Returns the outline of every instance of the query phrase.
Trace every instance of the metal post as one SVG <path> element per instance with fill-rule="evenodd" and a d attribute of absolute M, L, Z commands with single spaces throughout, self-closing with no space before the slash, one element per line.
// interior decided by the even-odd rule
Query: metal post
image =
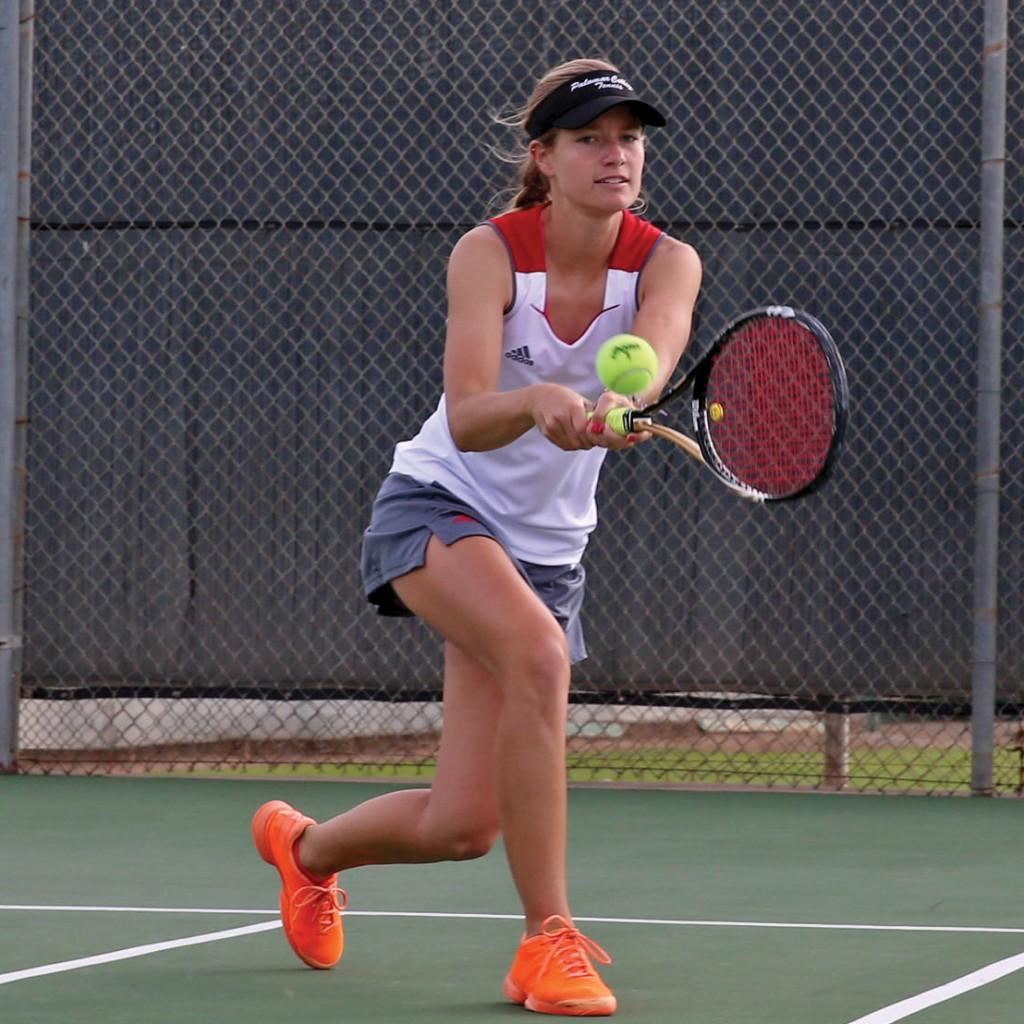
<path fill-rule="evenodd" d="M 19 36 L 20 0 L 0 0 L 0 771 L 14 771 L 16 755 L 16 697 L 13 672 L 14 652 L 20 642 L 14 628 L 15 440 L 17 361 L 16 316 L 19 80 Z"/>
<path fill-rule="evenodd" d="M 13 623 L 14 635 L 23 637 L 25 585 L 24 568 L 24 552 L 27 488 L 27 465 L 28 398 L 27 388 L 30 323 L 31 157 L 35 0 L 21 0 L 18 166 L 18 207 L 15 300 L 16 330 L 14 529 L 14 566 Z M 11 729 L 17 750 L 19 715 L 19 699 L 24 642 L 13 651 L 12 682 L 14 703 Z"/>
<path fill-rule="evenodd" d="M 999 520 L 1002 309 L 1003 303 L 1003 250 L 1007 49 L 1007 0 L 986 0 L 983 57 L 981 185 L 981 234 L 979 261 L 979 309 L 976 478 L 976 513 L 972 695 L 972 792 L 976 795 L 990 795 L 994 792 L 993 753 L 997 659 L 998 551 Z"/>
<path fill-rule="evenodd" d="M 850 734 L 849 715 L 844 711 L 838 712 L 832 711 L 824 713 L 824 786 L 838 790 L 845 790 L 849 782 L 849 738 Z"/>

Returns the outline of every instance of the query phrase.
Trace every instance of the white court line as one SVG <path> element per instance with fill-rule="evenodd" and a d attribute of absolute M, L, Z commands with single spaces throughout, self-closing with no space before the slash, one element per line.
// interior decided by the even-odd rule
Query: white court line
<path fill-rule="evenodd" d="M 265 931 L 280 927 L 280 921 L 272 921 L 226 930 L 132 947 L 101 954 L 0 974 L 0 985 L 22 980 L 130 959 L 168 950 L 222 940 Z"/>
<path fill-rule="evenodd" d="M 945 926 L 794 922 L 737 921 L 727 920 L 638 918 L 575 916 L 575 920 L 585 923 L 629 924 L 689 927 L 714 927 L 863 931 L 953 934 L 1024 934 L 1024 927 Z M 203 908 L 113 906 L 0 904 L 0 911 L 100 912 L 129 913 L 244 915 L 275 916 L 280 912 L 276 909 Z M 365 911 L 345 910 L 345 916 L 475 920 L 522 920 L 522 914 L 391 911 Z"/>
<path fill-rule="evenodd" d="M 873 1012 L 849 1022 L 849 1024 L 892 1024 L 925 1009 L 997 980 L 1024 967 L 1024 952 L 988 965 L 952 981 Z"/>
<path fill-rule="evenodd" d="M 165 907 L 64 905 L 26 905 L 0 904 L 0 911 L 33 911 L 129 913 L 185 914 L 192 915 L 214 914 L 219 915 L 249 915 L 268 916 L 280 914 L 278 909 L 268 910 L 228 908 L 195 908 Z"/>
<path fill-rule="evenodd" d="M 1024 928 L 1009 928 L 958 926 L 932 926 L 720 921 L 689 919 L 668 919 L 577 917 L 579 922 L 706 927 L 768 928 L 897 932 L 1021 934 Z M 118 950 L 107 953 L 0 974 L 0 985 L 22 980 L 139 957 L 159 952 L 267 931 L 280 927 L 280 920 L 273 920 L 236 928 Z M 848 1024 L 892 1024 L 921 1010 L 997 980 L 1024 967 L 1023 953 L 991 964 L 953 981 L 858 1018 Z M 278 911 L 249 909 L 87 906 L 73 905 L 18 905 L 0 904 L 0 910 L 29 911 L 247 915 L 275 916 Z M 451 919 L 521 920 L 520 914 L 378 911 L 346 911 L 348 916 Z"/>

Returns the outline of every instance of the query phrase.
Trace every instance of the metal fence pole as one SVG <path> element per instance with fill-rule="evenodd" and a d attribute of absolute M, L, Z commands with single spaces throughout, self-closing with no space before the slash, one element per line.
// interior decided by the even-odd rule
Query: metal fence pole
<path fill-rule="evenodd" d="M 27 467 L 28 396 L 27 388 L 31 298 L 30 283 L 32 114 L 35 0 L 21 0 L 18 166 L 18 206 L 15 297 L 16 344 L 14 479 L 13 511 L 14 543 L 13 633 L 23 638 L 25 584 L 24 555 L 27 490 Z M 12 660 L 13 702 L 12 731 L 16 744 L 19 739 L 19 697 L 24 642 L 14 649 Z"/>
<path fill-rule="evenodd" d="M 977 795 L 993 794 L 993 752 L 997 659 L 997 603 L 1000 468 L 1001 346 L 1003 292 L 1003 247 L 1007 49 L 1007 0 L 986 0 L 983 59 L 983 110 L 981 172 L 981 235 L 979 265 L 979 312 L 977 409 L 976 512 L 972 702 L 972 792 Z"/>
<path fill-rule="evenodd" d="M 1 0 L 0 5 L 0 771 L 13 771 L 16 752 L 16 699 L 13 670 L 15 650 L 19 643 L 14 630 L 15 502 L 15 443 L 17 352 L 15 302 L 17 267 L 19 24 L 20 18 L 20 0 Z"/>

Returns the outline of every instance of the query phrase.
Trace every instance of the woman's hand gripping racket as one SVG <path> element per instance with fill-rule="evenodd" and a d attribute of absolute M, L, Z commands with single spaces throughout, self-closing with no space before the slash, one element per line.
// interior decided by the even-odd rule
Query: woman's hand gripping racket
<path fill-rule="evenodd" d="M 753 501 L 783 501 L 809 494 L 828 478 L 842 442 L 847 419 L 848 387 L 844 366 L 835 343 L 823 324 L 807 313 L 784 306 L 770 306 L 748 312 L 727 326 L 697 366 L 656 402 L 642 409 L 612 409 L 605 421 L 621 434 L 644 430 L 671 441 L 704 465 L 735 492 Z M 697 440 L 651 418 L 691 390 L 692 423 Z"/>

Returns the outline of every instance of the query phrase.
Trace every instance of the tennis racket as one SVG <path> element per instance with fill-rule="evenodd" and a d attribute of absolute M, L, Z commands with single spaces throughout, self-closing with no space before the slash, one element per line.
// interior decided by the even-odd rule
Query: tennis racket
<path fill-rule="evenodd" d="M 759 502 L 785 501 L 812 493 L 828 479 L 841 446 L 848 417 L 848 386 L 843 362 L 829 331 L 813 315 L 785 306 L 767 306 L 743 314 L 724 329 L 700 363 L 656 402 L 640 410 L 612 410 L 607 420 L 621 434 L 644 430 L 672 442 L 709 469 L 716 477 L 741 496 Z M 692 389 L 691 410 L 694 438 L 653 419 Z"/>

